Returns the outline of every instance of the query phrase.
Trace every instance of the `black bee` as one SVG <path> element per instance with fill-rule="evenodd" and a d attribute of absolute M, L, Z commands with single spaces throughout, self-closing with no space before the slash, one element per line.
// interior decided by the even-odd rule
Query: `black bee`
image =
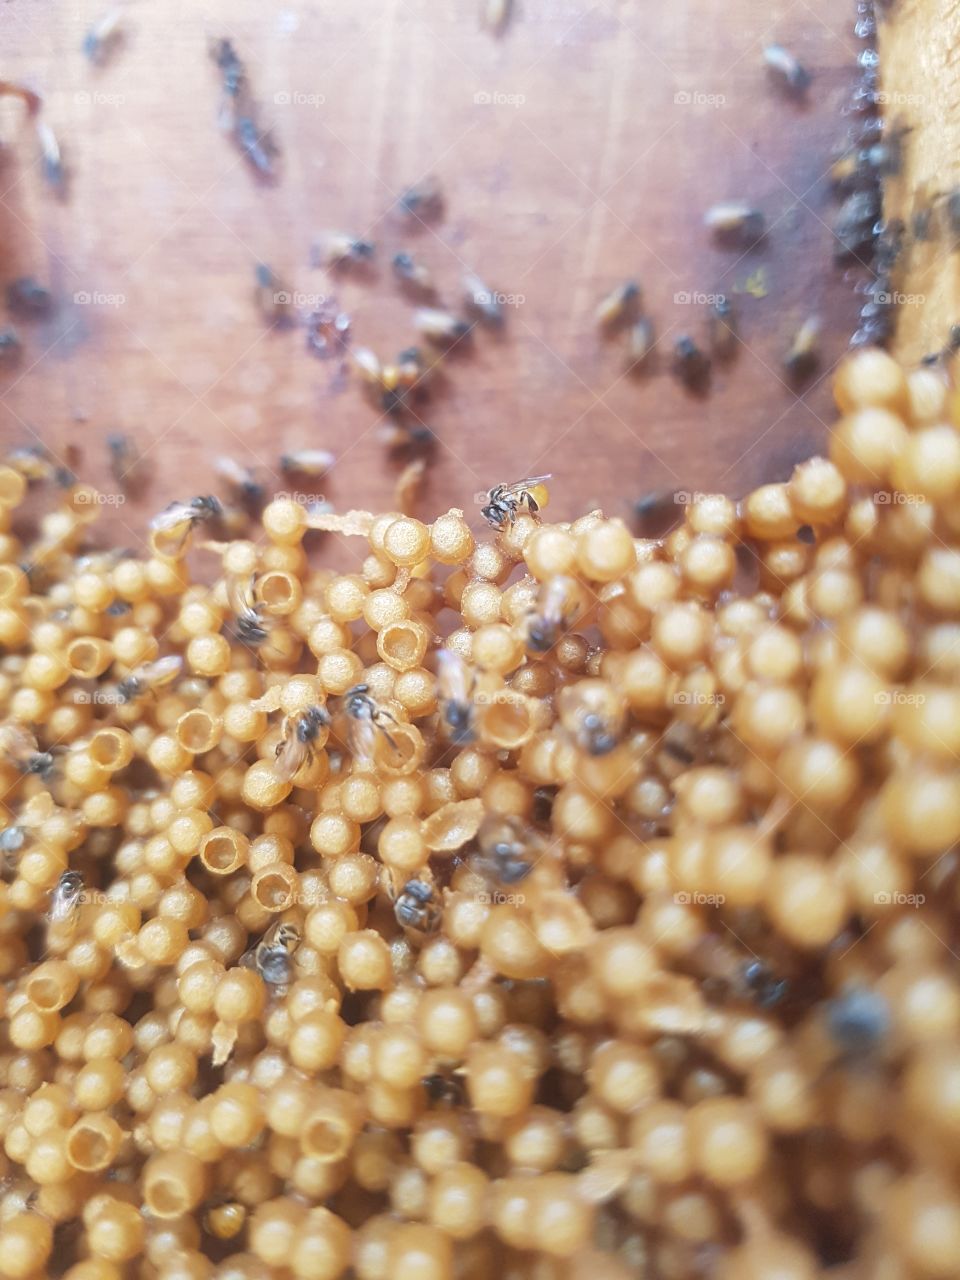
<path fill-rule="evenodd" d="M 526 478 L 512 484 L 500 484 L 488 491 L 488 503 L 482 507 L 481 514 L 494 529 L 502 530 L 505 526 L 512 525 L 523 511 L 535 516 L 539 512 L 542 496 L 536 493 L 552 476 L 549 474 Z"/>
<path fill-rule="evenodd" d="M 775 979 L 769 967 L 763 961 L 756 959 L 745 964 L 743 968 L 743 980 L 757 1005 L 763 1008 L 771 1008 L 782 1001 L 788 990 L 788 982 L 784 979 Z"/>
<path fill-rule="evenodd" d="M 122 702 L 134 701 L 147 693 L 165 686 L 175 680 L 183 669 L 183 659 L 178 655 L 170 655 L 139 667 L 119 682 L 117 692 Z"/>
<path fill-rule="evenodd" d="M 21 351 L 21 344 L 17 333 L 11 328 L 0 330 L 0 363 L 9 364 L 18 359 Z"/>
<path fill-rule="evenodd" d="M 889 1006 L 885 998 L 878 993 L 862 987 L 854 987 L 827 1003 L 825 1011 L 826 1025 L 832 1039 L 845 1056 L 860 1057 L 870 1053 L 879 1047 L 888 1035 L 891 1024 L 891 1016 Z"/>
<path fill-rule="evenodd" d="M 459 655 L 448 649 L 441 649 L 437 652 L 438 672 L 438 686 L 440 697 L 442 720 L 449 730 L 451 740 L 457 744 L 464 744 L 474 739 L 473 718 L 474 710 L 471 692 L 473 681 L 471 673 Z"/>
<path fill-rule="evenodd" d="M 324 707 L 314 705 L 307 708 L 296 718 L 289 717 L 285 720 L 281 739 L 276 748 L 277 774 L 285 780 L 291 781 L 307 761 L 312 760 L 316 747 L 316 741 L 322 729 L 330 726 L 330 716 Z"/>
<path fill-rule="evenodd" d="M 516 817 L 491 814 L 483 820 L 477 837 L 481 856 L 478 860 L 478 868 L 489 871 L 495 879 L 504 884 L 514 884 L 524 879 L 531 871 L 534 862 L 541 852 L 541 837 Z"/>
<path fill-rule="evenodd" d="M 787 92 L 796 96 L 803 96 L 811 82 L 811 75 L 790 51 L 777 43 L 765 48 L 763 52 L 764 62 L 770 72 Z"/>
<path fill-rule="evenodd" d="M 675 342 L 672 368 L 675 375 L 686 388 L 695 394 L 704 394 L 709 387 L 711 364 L 709 357 L 700 350 L 693 338 L 688 335 L 682 335 Z"/>
<path fill-rule="evenodd" d="M 33 277 L 20 277 L 11 282 L 7 287 L 6 294 L 7 303 L 11 310 L 26 317 L 34 318 L 47 316 L 52 312 L 54 305 L 53 294 Z"/>
<path fill-rule="evenodd" d="M 394 914 L 397 921 L 402 925 L 424 933 L 432 933 L 438 929 L 442 918 L 442 908 L 435 898 L 432 886 L 423 881 L 411 879 L 404 886 L 394 905 Z"/>

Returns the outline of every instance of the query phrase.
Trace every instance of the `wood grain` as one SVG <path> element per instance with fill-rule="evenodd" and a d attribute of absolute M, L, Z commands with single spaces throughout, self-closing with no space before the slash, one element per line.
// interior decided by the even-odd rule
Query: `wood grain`
<path fill-rule="evenodd" d="M 410 247 L 428 263 L 454 303 L 465 266 L 522 301 L 510 310 L 502 339 L 480 333 L 426 409 L 441 442 L 423 503 L 426 513 L 453 503 L 469 508 L 477 491 L 520 475 L 553 470 L 555 511 L 567 516 L 596 501 L 624 514 L 635 495 L 657 488 L 745 490 L 816 451 L 831 415 L 827 373 L 844 352 L 857 312 L 852 286 L 831 264 L 831 203 L 824 176 L 855 78 L 854 6 L 745 0 L 733 7 L 700 0 L 653 7 L 641 0 L 524 0 L 502 38 L 481 31 L 472 8 L 408 0 L 267 6 L 244 1 L 129 6 L 124 44 L 104 68 L 92 68 L 79 49 L 96 7 L 7 0 L 3 70 L 40 90 L 73 172 L 68 200 L 60 204 L 41 184 L 33 138 L 14 105 L 4 103 L 5 151 L 0 202 L 4 277 L 33 273 L 55 288 L 60 307 L 52 320 L 23 326 L 25 358 L 0 384 L 0 437 L 6 445 L 39 436 L 61 454 L 69 442 L 83 447 L 85 476 L 110 491 L 103 440 L 110 430 L 130 430 L 148 456 L 152 483 L 143 500 L 109 512 L 116 530 L 136 546 L 144 512 L 208 486 L 209 460 L 225 451 L 275 477 L 279 451 L 309 444 L 332 448 L 341 457 L 327 493 L 339 506 L 389 503 L 395 474 L 375 436 L 376 413 L 306 349 L 302 331 L 270 330 L 252 306 L 254 263 L 264 260 L 304 295 L 333 293 L 352 317 L 354 340 L 388 356 L 411 341 L 410 308 L 389 278 L 389 258 Z M 260 185 L 217 127 L 219 91 L 206 43 L 215 34 L 233 37 L 282 153 L 277 183 Z M 717 371 L 709 397 L 693 399 L 664 371 L 677 334 L 705 332 L 705 309 L 681 296 L 739 289 L 762 266 L 768 295 L 739 297 L 743 346 L 735 363 Z M 621 343 L 600 341 L 591 316 L 599 297 L 628 274 L 641 278 L 665 355 L 656 374 L 641 379 L 625 372 Z M 743 256 L 710 243 L 700 223 L 706 206 L 740 195 L 760 204 L 771 227 L 764 248 Z M 312 237 L 337 226 L 375 238 L 380 264 L 370 278 L 332 280 L 307 264 Z M 800 398 L 782 382 L 780 363 L 792 330 L 812 311 L 824 317 L 824 377 Z M 438 175 L 448 198 L 445 221 L 411 235 L 395 216 L 397 193 L 427 172 Z M 806 106 L 786 100 L 766 80 L 760 49 L 774 38 L 793 48 L 816 77 Z M 115 305 L 74 303 L 78 294 L 112 296 Z"/>
<path fill-rule="evenodd" d="M 915 362 L 926 353 L 942 349 L 951 325 L 960 321 L 960 256 L 942 218 L 942 195 L 960 186 L 960 119 L 955 107 L 960 98 L 960 64 L 956 58 L 960 42 L 960 4 L 953 0 L 899 0 L 879 27 L 882 80 L 887 120 L 910 128 L 905 141 L 902 173 L 889 181 L 885 195 L 887 217 L 902 217 L 909 226 L 914 211 L 933 202 L 936 210 L 928 242 L 918 242 L 909 236 L 898 282 L 901 301 L 898 311 L 896 350 L 906 361 Z"/>

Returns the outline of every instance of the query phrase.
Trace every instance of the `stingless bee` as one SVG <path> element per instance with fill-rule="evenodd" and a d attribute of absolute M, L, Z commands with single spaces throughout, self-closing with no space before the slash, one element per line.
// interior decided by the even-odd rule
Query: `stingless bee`
<path fill-rule="evenodd" d="M 371 263 L 375 253 L 375 243 L 343 232 L 329 232 L 313 246 L 311 257 L 313 265 L 334 268 Z"/>
<path fill-rule="evenodd" d="M 369 761 L 373 759 L 375 731 L 381 732 L 393 749 L 398 745 L 386 727 L 386 723 L 397 724 L 396 717 L 380 706 L 370 694 L 368 684 L 362 683 L 353 686 L 344 693 L 342 703 L 344 712 L 351 719 L 350 738 L 351 750 L 356 760 Z"/>
<path fill-rule="evenodd" d="M 45 781 L 50 778 L 54 765 L 54 758 L 51 752 L 41 751 L 34 735 L 20 724 L 9 722 L 0 726 L 0 754 L 23 775 L 36 775 Z"/>
<path fill-rule="evenodd" d="M 404 190 L 398 201 L 398 209 L 412 221 L 428 221 L 443 216 L 443 195 L 438 180 L 431 175 Z"/>
<path fill-rule="evenodd" d="M 635 319 L 641 300 L 641 287 L 636 281 L 630 280 L 615 287 L 599 303 L 595 312 L 596 323 L 600 328 L 609 331 Z"/>
<path fill-rule="evenodd" d="M 735 354 L 738 346 L 737 317 L 733 302 L 729 295 L 721 294 L 716 297 L 709 314 L 709 331 L 711 350 L 715 358 L 720 361 L 730 360 Z"/>
<path fill-rule="evenodd" d="M 512 525 L 523 511 L 535 517 L 548 500 L 546 482 L 553 477 L 549 474 L 525 478 L 511 484 L 498 484 L 487 492 L 488 503 L 481 508 L 482 517 L 494 528 L 500 530 Z"/>
<path fill-rule="evenodd" d="M 7 854 L 18 852 L 24 845 L 26 838 L 26 831 L 24 827 L 19 825 L 15 825 L 5 828 L 0 834 L 0 852 Z"/>
<path fill-rule="evenodd" d="M 458 745 L 472 741 L 474 737 L 473 723 L 474 711 L 472 696 L 473 677 L 460 655 L 449 649 L 443 648 L 437 651 L 437 678 L 442 722 L 448 731 L 451 741 Z"/>
<path fill-rule="evenodd" d="M 245 967 L 256 969 L 265 983 L 272 987 L 283 988 L 289 985 L 295 976 L 294 955 L 301 942 L 300 930 L 292 922 L 280 922 L 270 928 L 258 944 L 245 953 L 240 962 Z"/>
<path fill-rule="evenodd" d="M 449 345 L 460 341 L 469 335 L 473 327 L 471 323 L 457 317 L 449 312 L 434 308 L 421 307 L 416 310 L 413 317 L 415 326 L 420 333 L 431 342 L 440 345 Z"/>
<path fill-rule="evenodd" d="M 821 325 L 818 317 L 812 316 L 805 320 L 793 338 L 784 359 L 784 368 L 793 381 L 800 382 L 809 378 L 816 368 L 819 358 L 819 338 Z"/>
<path fill-rule="evenodd" d="M 302 449 L 281 455 L 280 460 L 281 470 L 286 474 L 297 474 L 312 478 L 323 478 L 335 464 L 335 457 L 330 451 L 319 449 Z"/>
<path fill-rule="evenodd" d="M 65 192 L 67 174 L 58 140 L 49 124 L 42 119 L 37 121 L 36 128 L 40 151 L 43 178 L 56 193 L 61 195 Z"/>
<path fill-rule="evenodd" d="M 5 462 L 14 469 L 31 485 L 54 479 L 56 468 L 46 449 L 38 445 L 28 445 L 14 448 L 6 457 Z"/>
<path fill-rule="evenodd" d="M 82 48 L 84 53 L 90 61 L 101 66 L 122 38 L 122 10 L 117 7 L 107 11 L 96 20 L 88 30 L 84 38 Z"/>
<path fill-rule="evenodd" d="M 218 456 L 214 465 L 217 472 L 234 491 L 237 497 L 244 502 L 252 504 L 262 502 L 265 496 L 264 486 L 257 481 L 252 471 L 228 456 Z"/>
<path fill-rule="evenodd" d="M 627 336 L 626 347 L 627 363 L 629 368 L 639 370 L 647 366 L 653 353 L 655 345 L 655 331 L 652 319 L 647 316 L 642 316 L 630 326 Z"/>
<path fill-rule="evenodd" d="M 21 342 L 15 330 L 10 328 L 0 330 L 0 363 L 9 364 L 15 362 L 19 357 L 21 350 Z"/>
<path fill-rule="evenodd" d="M 394 273 L 403 285 L 424 296 L 434 296 L 436 289 L 432 275 L 427 267 L 417 261 L 407 252 L 398 252 L 392 259 L 392 268 Z"/>
<path fill-rule="evenodd" d="M 863 254 L 870 255 L 877 232 L 878 222 L 882 215 L 881 198 L 878 188 L 870 187 L 852 193 L 841 205 L 836 215 L 833 228 L 835 239 L 833 250 L 834 262 L 841 263 L 854 259 Z"/>
<path fill-rule="evenodd" d="M 297 716 L 287 716 L 283 722 L 282 735 L 275 752 L 277 774 L 285 781 L 292 781 L 304 766 L 313 760 L 317 747 L 317 741 L 322 730 L 329 727 L 331 719 L 325 707 L 313 705 L 306 708 Z"/>
<path fill-rule="evenodd" d="M 107 436 L 106 443 L 110 458 L 111 473 L 118 486 L 125 491 L 135 486 L 139 478 L 141 457 L 136 445 L 129 435 L 121 433 L 112 433 Z"/>
<path fill-rule="evenodd" d="M 526 647 L 538 653 L 546 653 L 554 647 L 564 632 L 568 630 L 580 612 L 582 601 L 582 589 L 576 579 L 568 575 L 556 574 L 541 586 L 537 609 L 526 617 L 523 628 Z"/>
<path fill-rule="evenodd" d="M 890 1006 L 883 995 L 866 987 L 851 987 L 825 1004 L 825 1024 L 831 1038 L 844 1055 L 849 1058 L 866 1056 L 878 1049 L 889 1034 L 892 1020 Z"/>
<path fill-rule="evenodd" d="M 475 273 L 467 272 L 462 276 L 462 284 L 467 307 L 473 312 L 489 327 L 499 329 L 503 324 L 503 310 L 497 293 L 490 289 Z"/>
<path fill-rule="evenodd" d="M 150 527 L 153 532 L 171 540 L 177 552 L 182 549 L 198 525 L 222 516 L 223 508 L 219 500 L 211 495 L 200 495 L 185 503 L 176 501 L 171 504 L 151 520 Z"/>
<path fill-rule="evenodd" d="M 513 815 L 488 814 L 482 821 L 477 837 L 480 853 L 475 864 L 478 870 L 488 873 L 499 882 L 506 884 L 515 884 L 522 880 L 530 873 L 543 850 L 542 837 L 519 818 Z"/>
<path fill-rule="evenodd" d="M 763 237 L 766 225 L 764 213 L 744 202 L 732 201 L 717 204 L 709 208 L 704 216 L 704 225 L 718 240 L 732 242 L 747 246 L 754 244 Z"/>
<path fill-rule="evenodd" d="M 63 872 L 51 893 L 47 918 L 52 923 L 68 920 L 77 909 L 84 892 L 84 881 L 79 872 L 69 870 Z"/>
<path fill-rule="evenodd" d="M 763 60 L 768 70 L 784 89 L 793 95 L 800 96 L 805 93 L 811 82 L 812 76 L 791 52 L 779 44 L 772 44 L 763 49 Z"/>
<path fill-rule="evenodd" d="M 412 879 L 406 882 L 400 895 L 396 898 L 394 906 L 394 915 L 399 924 L 422 933 L 436 932 L 442 920 L 442 907 L 435 897 L 433 887 L 424 881 Z"/>
<path fill-rule="evenodd" d="M 288 327 L 293 321 L 292 312 L 293 292 L 290 286 L 276 274 L 267 263 L 256 263 L 254 270 L 254 301 L 257 309 L 265 320 L 283 327 Z"/>
<path fill-rule="evenodd" d="M 179 676 L 183 667 L 183 658 L 178 655 L 169 655 L 138 668 L 121 680 L 117 687 L 117 694 L 123 702 L 131 702 L 171 683 Z"/>
<path fill-rule="evenodd" d="M 269 632 L 269 622 L 263 615 L 265 607 L 263 602 L 256 598 L 256 576 L 252 575 L 249 579 L 231 578 L 226 586 L 230 606 L 236 618 L 236 634 L 240 641 L 254 647 L 261 645 L 267 639 Z"/>
<path fill-rule="evenodd" d="M 451 1106 L 462 1106 L 465 1096 L 465 1089 L 459 1077 L 438 1072 L 423 1077 L 421 1083 L 430 1101 Z"/>
<path fill-rule="evenodd" d="M 619 744 L 623 734 L 624 709 L 621 701 L 608 683 L 602 680 L 584 679 L 575 684 L 567 686 L 560 691 L 558 702 L 559 718 L 562 725 L 579 747 L 593 757 L 607 754 Z"/>
<path fill-rule="evenodd" d="M 7 287 L 6 294 L 7 304 L 11 310 L 26 317 L 35 318 L 47 316 L 53 311 L 54 305 L 53 296 L 49 289 L 39 283 L 33 276 L 15 278 Z"/>
<path fill-rule="evenodd" d="M 690 391 L 696 394 L 704 394 L 708 387 L 710 379 L 711 365 L 709 357 L 701 351 L 693 338 L 688 335 L 682 335 L 675 340 L 672 370 L 679 381 Z"/>
<path fill-rule="evenodd" d="M 484 0 L 482 12 L 482 21 L 485 28 L 495 35 L 501 35 L 509 22 L 513 6 L 512 0 Z"/>

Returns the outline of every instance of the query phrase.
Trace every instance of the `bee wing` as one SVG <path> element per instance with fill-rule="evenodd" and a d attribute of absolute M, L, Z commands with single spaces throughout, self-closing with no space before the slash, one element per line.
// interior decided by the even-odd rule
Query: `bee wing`
<path fill-rule="evenodd" d="M 228 579 L 227 586 L 227 593 L 230 607 L 234 614 L 240 617 L 252 614 L 256 615 L 258 611 L 254 590 L 255 577 L 245 578 L 233 576 Z"/>
<path fill-rule="evenodd" d="M 178 655 L 169 655 L 143 667 L 141 677 L 154 687 L 161 687 L 172 682 L 180 673 L 183 667 L 183 658 Z"/>
<path fill-rule="evenodd" d="M 298 772 L 307 758 L 308 750 L 307 744 L 301 741 L 293 728 L 277 746 L 275 772 L 285 781 L 291 781 Z"/>
<path fill-rule="evenodd" d="M 150 521 L 150 528 L 156 532 L 175 532 L 183 526 L 192 522 L 196 517 L 196 513 L 193 508 L 181 502 L 173 502 Z"/>
<path fill-rule="evenodd" d="M 0 728 L 0 748 L 6 754 L 13 757 L 22 757 L 34 754 L 38 751 L 38 744 L 35 736 L 21 725 L 12 723 L 8 723 Z"/>
<path fill-rule="evenodd" d="M 526 490 L 547 482 L 552 478 L 552 473 L 531 477 L 527 477 L 510 486 L 512 490 L 517 491 Z"/>

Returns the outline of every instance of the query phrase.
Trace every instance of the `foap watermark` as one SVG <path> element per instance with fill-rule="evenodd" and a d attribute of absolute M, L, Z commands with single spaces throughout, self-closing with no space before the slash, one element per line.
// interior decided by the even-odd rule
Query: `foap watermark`
<path fill-rule="evenodd" d="M 874 100 L 878 105 L 889 106 L 922 106 L 926 100 L 924 94 L 881 91 L 874 95 Z"/>
<path fill-rule="evenodd" d="M 675 93 L 673 100 L 675 105 L 682 106 L 704 107 L 714 109 L 721 108 L 726 105 L 727 99 L 724 94 L 716 93 L 710 93 L 698 90 L 688 91 L 682 90 Z"/>
<path fill-rule="evenodd" d="M 74 104 L 81 106 L 103 106 L 115 108 L 122 106 L 125 102 L 125 96 L 121 94 L 96 91 L 78 91 L 73 96 Z"/>
<path fill-rule="evenodd" d="M 73 501 L 78 505 L 119 506 L 124 505 L 127 499 L 123 493 L 105 493 L 82 486 L 73 494 Z"/>
<path fill-rule="evenodd" d="M 878 304 L 891 306 L 906 307 L 910 306 L 914 307 L 923 306 L 926 301 L 926 295 L 921 294 L 883 291 L 875 294 L 874 299 Z"/>
<path fill-rule="evenodd" d="M 327 296 L 321 293 L 309 293 L 298 291 L 279 290 L 272 294 L 274 306 L 286 306 L 307 307 L 315 310 L 325 305 L 327 301 Z"/>
<path fill-rule="evenodd" d="M 924 904 L 926 900 L 925 894 L 906 893 L 899 891 L 881 892 L 874 894 L 873 898 L 875 905 L 892 906 L 908 906 L 916 908 Z"/>
<path fill-rule="evenodd" d="M 478 290 L 469 296 L 475 306 L 479 308 L 492 307 L 519 307 L 525 304 L 526 299 L 524 294 L 507 293 L 485 290 Z"/>
<path fill-rule="evenodd" d="M 500 689 L 490 692 L 479 690 L 474 693 L 472 700 L 476 706 L 523 705 L 525 701 L 525 695 L 510 689 Z"/>
<path fill-rule="evenodd" d="M 326 96 L 321 93 L 311 92 L 307 93 L 299 91 L 279 91 L 274 96 L 274 104 L 278 106 L 288 106 L 318 108 L 326 104 Z"/>
<path fill-rule="evenodd" d="M 289 501 L 307 507 L 321 507 L 327 505 L 327 501 L 323 495 L 294 491 L 280 491 L 273 494 L 274 498 Z"/>
<path fill-rule="evenodd" d="M 725 695 L 721 693 L 708 693 L 701 691 L 686 691 L 680 690 L 673 695 L 673 702 L 678 705 L 706 706 L 711 705 L 721 706 L 726 702 Z"/>
<path fill-rule="evenodd" d="M 873 495 L 873 502 L 878 505 L 923 505 L 926 500 L 923 495 L 896 491 L 876 491 Z"/>
<path fill-rule="evenodd" d="M 879 705 L 910 706 L 922 706 L 926 701 L 926 694 L 912 693 L 902 690 L 884 690 L 877 692 L 874 696 L 875 703 Z"/>
<path fill-rule="evenodd" d="M 522 905 L 525 901 L 525 895 L 516 893 L 507 893 L 495 890 L 477 892 L 475 900 L 479 903 L 485 905 Z"/>
<path fill-rule="evenodd" d="M 680 305 L 715 306 L 726 303 L 728 295 L 721 293 L 706 293 L 698 291 L 680 291 L 674 294 L 674 304 Z"/>
<path fill-rule="evenodd" d="M 673 895 L 674 902 L 679 905 L 710 906 L 722 906 L 726 900 L 725 895 L 716 893 L 688 892 L 681 891 Z"/>
<path fill-rule="evenodd" d="M 74 292 L 73 299 L 74 304 L 80 306 L 118 307 L 125 305 L 126 299 L 125 295 L 121 293 L 107 293 L 96 291 L 92 292 L 86 291 Z"/>
<path fill-rule="evenodd" d="M 125 704 L 124 696 L 116 690 L 104 689 L 96 689 L 92 690 L 76 689 L 73 698 L 74 702 L 79 705 L 108 706 L 116 706 Z"/>
<path fill-rule="evenodd" d="M 723 495 L 699 491 L 691 491 L 679 490 L 674 493 L 674 504 L 686 506 L 706 501 L 717 500 L 723 500 Z"/>
<path fill-rule="evenodd" d="M 490 91 L 480 90 L 473 95 L 473 101 L 475 105 L 485 105 L 519 107 L 526 103 L 526 95 L 519 93 L 510 93 L 497 90 Z"/>

